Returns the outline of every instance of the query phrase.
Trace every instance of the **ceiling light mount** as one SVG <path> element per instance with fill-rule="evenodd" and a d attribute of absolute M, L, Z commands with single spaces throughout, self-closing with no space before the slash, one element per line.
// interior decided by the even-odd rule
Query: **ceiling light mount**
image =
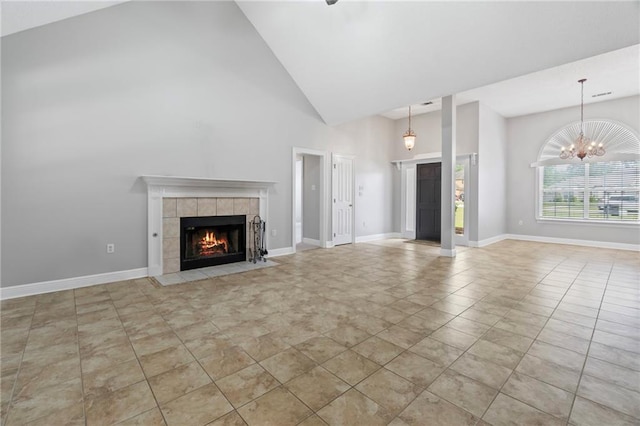
<path fill-rule="evenodd" d="M 595 141 L 592 141 L 584 135 L 584 82 L 588 80 L 583 78 L 577 81 L 581 84 L 580 125 L 580 133 L 574 144 L 570 145 L 568 148 L 563 146 L 559 155 L 560 159 L 569 159 L 577 157 L 582 161 L 585 157 L 600 156 L 605 155 L 605 150 L 602 143 L 597 144 Z"/>
<path fill-rule="evenodd" d="M 408 151 L 411 151 L 415 145 L 416 135 L 411 128 L 411 106 L 409 106 L 409 117 L 408 130 L 403 134 L 403 138 L 405 147 Z"/>

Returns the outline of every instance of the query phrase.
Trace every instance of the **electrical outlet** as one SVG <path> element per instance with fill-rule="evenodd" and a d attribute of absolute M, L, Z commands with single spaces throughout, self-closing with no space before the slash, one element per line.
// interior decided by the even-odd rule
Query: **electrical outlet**
<path fill-rule="evenodd" d="M 277 233 L 276 229 L 272 229 L 271 233 L 272 237 L 276 237 Z"/>
<path fill-rule="evenodd" d="M 518 223 L 518 225 L 521 225 L 519 226 L 523 225 L 523 220 L 519 220 Z"/>
<path fill-rule="evenodd" d="M 115 244 L 111 243 L 110 243 L 106 245 L 106 250 L 108 254 L 111 254 L 115 252 Z"/>

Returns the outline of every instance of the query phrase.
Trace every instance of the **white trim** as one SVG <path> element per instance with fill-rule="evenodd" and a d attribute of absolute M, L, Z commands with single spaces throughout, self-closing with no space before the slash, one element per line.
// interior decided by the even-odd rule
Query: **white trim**
<path fill-rule="evenodd" d="M 382 240 L 394 238 L 402 238 L 401 233 L 395 232 L 390 233 L 386 233 L 376 234 L 356 237 L 355 240 L 356 243 L 362 243 L 366 242 Z"/>
<path fill-rule="evenodd" d="M 499 235 L 482 240 L 478 241 L 469 241 L 468 247 L 474 247 L 478 248 L 485 247 L 492 244 L 508 239 L 509 235 L 507 234 L 502 234 L 500 235 Z"/>
<path fill-rule="evenodd" d="M 139 268 L 130 270 L 120 271 L 70 278 L 27 284 L 5 287 L 0 288 L 0 300 L 10 299 L 40 294 L 86 287 L 114 282 L 134 279 L 143 278 L 148 276 L 148 268 Z"/>
<path fill-rule="evenodd" d="M 277 182 L 265 181 L 250 181 L 227 179 L 202 178 L 171 176 L 158 176 L 142 175 L 142 180 L 147 183 L 148 207 L 148 276 L 159 276 L 164 274 L 163 265 L 162 247 L 163 235 L 163 198 L 207 197 L 216 198 L 259 198 L 259 216 L 269 225 L 268 212 L 268 201 L 269 189 L 274 186 Z"/>
<path fill-rule="evenodd" d="M 308 238 L 304 238 L 303 236 L 302 242 L 305 244 L 307 244 L 321 247 L 321 243 L 320 240 Z"/>
<path fill-rule="evenodd" d="M 295 254 L 295 250 L 294 247 L 284 247 L 286 248 L 273 249 L 269 249 L 268 252 L 268 257 L 275 257 L 293 254 Z"/>
<path fill-rule="evenodd" d="M 456 257 L 456 249 L 446 249 L 440 248 L 440 256 L 447 257 Z"/>
<path fill-rule="evenodd" d="M 536 218 L 536 222 L 542 224 L 561 224 L 584 225 L 590 226 L 617 227 L 635 227 L 637 228 L 640 223 L 640 221 L 635 220 L 633 221 L 629 221 L 615 220 L 607 221 L 595 219 L 583 219 L 561 218 Z"/>
<path fill-rule="evenodd" d="M 331 240 L 328 241 L 327 240 L 324 246 L 324 248 L 331 248 L 335 247 L 334 242 Z"/>
<path fill-rule="evenodd" d="M 515 234 L 508 234 L 507 239 L 526 241 L 529 241 L 558 244 L 575 245 L 581 246 L 614 249 L 636 251 L 640 251 L 640 244 L 634 244 L 622 243 L 599 241 L 561 238 L 538 236 Z"/>

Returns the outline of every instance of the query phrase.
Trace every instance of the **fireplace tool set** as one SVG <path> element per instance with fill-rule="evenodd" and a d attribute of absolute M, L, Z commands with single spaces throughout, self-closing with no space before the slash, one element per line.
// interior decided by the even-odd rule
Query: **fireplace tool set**
<path fill-rule="evenodd" d="M 261 260 L 265 262 L 268 260 L 264 257 L 268 254 L 266 247 L 265 237 L 266 229 L 266 222 L 261 219 L 257 214 L 250 223 L 251 227 L 251 231 L 253 234 L 253 247 L 249 249 L 249 262 L 253 262 L 254 264 Z"/>

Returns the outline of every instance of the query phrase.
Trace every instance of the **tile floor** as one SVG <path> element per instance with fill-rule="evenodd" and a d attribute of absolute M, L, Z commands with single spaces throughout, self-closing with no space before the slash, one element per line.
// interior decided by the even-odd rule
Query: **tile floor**
<path fill-rule="evenodd" d="M 505 240 L 485 248 L 461 250 L 455 260 L 437 257 L 438 248 L 390 240 L 300 253 L 278 259 L 279 266 L 166 287 L 141 279 L 5 301 L 1 305 L 1 412 L 3 425 L 88 425 L 101 424 L 152 425 L 396 425 L 627 425 L 640 424 L 640 261 L 639 253 Z"/>

